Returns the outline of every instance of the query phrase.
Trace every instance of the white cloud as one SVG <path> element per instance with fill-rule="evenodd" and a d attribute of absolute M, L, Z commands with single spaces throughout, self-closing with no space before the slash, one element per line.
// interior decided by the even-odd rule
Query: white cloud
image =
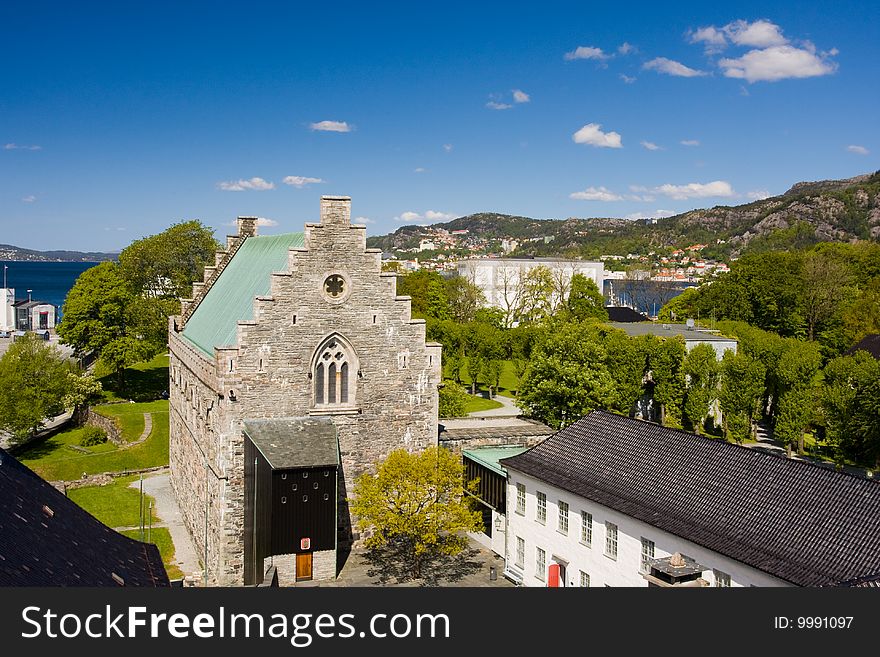
<path fill-rule="evenodd" d="M 688 39 L 690 43 L 703 43 L 708 54 L 717 53 L 724 49 L 727 44 L 723 29 L 718 29 L 713 26 L 707 26 L 692 31 L 688 33 Z"/>
<path fill-rule="evenodd" d="M 676 213 L 666 210 L 659 209 L 651 213 L 644 213 L 640 212 L 628 214 L 624 218 L 629 220 L 650 219 L 667 217 L 672 216 Z"/>
<path fill-rule="evenodd" d="M 579 46 L 573 51 L 565 53 L 564 59 L 568 61 L 582 59 L 590 59 L 603 61 L 611 57 L 600 48 L 595 47 Z"/>
<path fill-rule="evenodd" d="M 644 186 L 636 185 L 629 185 L 629 187 L 630 191 L 635 192 L 647 192 L 648 188 Z"/>
<path fill-rule="evenodd" d="M 454 147 L 453 146 L 453 145 L 448 143 L 443 145 L 443 150 L 448 153 L 452 151 Z"/>
<path fill-rule="evenodd" d="M 272 219 L 264 218 L 258 218 L 256 224 L 259 227 L 275 227 L 279 225 L 277 221 Z"/>
<path fill-rule="evenodd" d="M 518 89 L 512 90 L 513 98 L 515 103 L 526 103 L 530 102 L 530 95 Z"/>
<path fill-rule="evenodd" d="M 699 146 L 700 144 L 701 143 L 697 140 L 693 139 L 689 139 L 687 140 L 683 140 L 680 142 L 682 145 L 689 146 Z"/>
<path fill-rule="evenodd" d="M 412 211 L 406 211 L 393 218 L 397 221 L 407 223 L 431 223 L 451 221 L 457 215 L 429 210 L 422 214 Z"/>
<path fill-rule="evenodd" d="M 766 190 L 754 190 L 746 193 L 746 197 L 752 200 L 763 200 L 771 196 L 770 192 Z"/>
<path fill-rule="evenodd" d="M 869 153 L 868 149 L 862 146 L 858 145 L 850 145 L 845 149 L 852 153 L 863 155 L 868 155 Z"/>
<path fill-rule="evenodd" d="M 601 131 L 601 124 L 592 123 L 584 126 L 572 135 L 574 143 L 587 144 L 597 147 L 610 148 L 622 148 L 621 134 L 614 132 L 606 132 Z"/>
<path fill-rule="evenodd" d="M 242 179 L 235 181 L 226 181 L 217 183 L 217 187 L 224 191 L 242 191 L 249 190 L 262 191 L 274 189 L 275 187 L 274 183 L 265 180 L 259 177 L 254 177 L 248 180 Z"/>
<path fill-rule="evenodd" d="M 42 149 L 42 147 L 38 145 L 21 145 L 13 143 L 8 143 L 3 146 L 3 150 L 24 150 L 37 151 Z"/>
<path fill-rule="evenodd" d="M 738 20 L 725 25 L 723 31 L 735 45 L 763 48 L 787 44 L 788 40 L 782 35 L 781 30 L 778 26 L 766 19 L 761 19 L 751 23 L 744 20 Z"/>
<path fill-rule="evenodd" d="M 589 187 L 583 191 L 575 192 L 570 194 L 569 198 L 576 200 L 598 201 L 607 202 L 621 201 L 623 197 L 610 191 L 606 188 L 601 186 L 599 187 Z"/>
<path fill-rule="evenodd" d="M 21 199 L 22 202 L 27 203 L 34 203 L 36 200 L 36 196 L 32 195 L 27 195 Z"/>
<path fill-rule="evenodd" d="M 486 107 L 490 109 L 497 110 L 506 110 L 512 108 L 512 105 L 505 103 L 501 103 L 494 101 L 490 101 L 486 103 Z"/>
<path fill-rule="evenodd" d="M 625 197 L 627 200 L 639 202 L 653 202 L 656 200 L 654 195 L 646 194 L 630 194 Z"/>
<path fill-rule="evenodd" d="M 683 200 L 693 198 L 722 197 L 729 197 L 734 196 L 734 192 L 731 186 L 728 182 L 719 180 L 707 183 L 692 183 L 684 185 L 680 185 L 664 184 L 651 190 L 656 193 L 662 194 L 676 200 Z"/>
<path fill-rule="evenodd" d="M 336 121 L 324 120 L 322 121 L 310 124 L 310 129 L 314 131 L 322 131 L 346 133 L 351 132 L 353 128 L 347 122 L 341 121 Z"/>
<path fill-rule="evenodd" d="M 423 167 L 418 167 L 414 169 L 415 174 L 416 173 L 422 173 L 426 171 L 427 170 Z"/>
<path fill-rule="evenodd" d="M 647 70 L 654 70 L 660 73 L 664 73 L 672 76 L 689 78 L 708 75 L 703 71 L 691 68 L 679 62 L 663 57 L 658 57 L 645 63 L 642 67 Z"/>
<path fill-rule="evenodd" d="M 752 50 L 738 58 L 727 58 L 719 60 L 719 65 L 723 70 L 726 77 L 744 79 L 751 83 L 758 81 L 775 81 L 791 78 L 803 78 L 827 75 L 836 71 L 837 64 L 828 60 L 832 53 L 816 53 L 812 50 L 798 48 L 788 45 L 782 45 L 759 50 Z"/>
<path fill-rule="evenodd" d="M 322 179 L 313 177 L 295 176 L 287 176 L 281 181 L 285 184 L 298 188 L 302 188 L 308 185 L 327 182 Z"/>
<path fill-rule="evenodd" d="M 627 55 L 635 51 L 635 47 L 628 43 L 629 42 L 625 42 L 619 46 L 617 50 L 619 54 L 623 55 Z"/>
<path fill-rule="evenodd" d="M 630 84 L 631 84 L 636 81 L 637 78 L 625 75 L 626 74 L 620 74 L 619 78 L 625 82 L 625 83 Z"/>
<path fill-rule="evenodd" d="M 640 144 L 646 149 L 651 151 L 662 150 L 661 147 L 652 142 L 646 141 L 641 141 Z"/>
<path fill-rule="evenodd" d="M 372 219 L 367 217 L 361 216 L 359 216 L 355 218 L 354 223 L 359 224 L 373 224 L 376 222 Z"/>

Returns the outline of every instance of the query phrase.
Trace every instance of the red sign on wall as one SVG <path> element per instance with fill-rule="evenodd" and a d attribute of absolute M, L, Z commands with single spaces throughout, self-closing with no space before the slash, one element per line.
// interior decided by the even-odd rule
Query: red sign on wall
<path fill-rule="evenodd" d="M 300 544 L 300 549 L 303 550 L 309 550 L 310 548 L 310 538 L 302 538 Z"/>

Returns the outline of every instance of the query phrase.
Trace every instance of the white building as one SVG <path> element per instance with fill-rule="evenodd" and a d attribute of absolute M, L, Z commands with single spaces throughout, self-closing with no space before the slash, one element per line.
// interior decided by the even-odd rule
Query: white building
<path fill-rule="evenodd" d="M 723 336 L 716 331 L 696 328 L 692 323 L 684 324 L 653 322 L 609 322 L 610 325 L 625 332 L 631 337 L 637 337 L 647 335 L 651 335 L 661 338 L 683 337 L 685 344 L 686 350 L 689 351 L 699 344 L 709 344 L 715 350 L 717 359 L 721 360 L 727 349 L 737 353 L 738 339 Z"/>
<path fill-rule="evenodd" d="M 15 314 L 13 306 L 15 299 L 15 291 L 11 288 L 0 288 L 0 331 L 10 331 L 15 330 Z"/>
<path fill-rule="evenodd" d="M 505 575 L 527 586 L 647 586 L 652 561 L 678 553 L 699 564 L 705 584 L 713 586 L 848 586 L 856 579 L 880 575 L 880 483 L 800 461 L 780 457 L 597 410 L 533 448 L 499 462 L 507 472 Z M 806 491 L 795 503 L 783 491 Z"/>
<path fill-rule="evenodd" d="M 540 266 L 548 268 L 553 278 L 557 296 L 566 298 L 572 276 L 577 273 L 593 280 L 601 292 L 604 278 L 604 264 L 599 262 L 545 258 L 474 258 L 458 261 L 458 274 L 472 281 L 482 290 L 489 305 L 500 308 L 506 312 L 517 307 L 522 277 L 529 271 Z"/>

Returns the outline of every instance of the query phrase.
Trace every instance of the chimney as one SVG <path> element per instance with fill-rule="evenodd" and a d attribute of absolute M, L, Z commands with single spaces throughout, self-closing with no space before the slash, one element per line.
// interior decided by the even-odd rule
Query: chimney
<path fill-rule="evenodd" d="M 347 196 L 321 196 L 321 224 L 326 225 L 339 225 L 346 226 L 350 225 L 351 205 L 351 198 Z"/>
<path fill-rule="evenodd" d="M 649 560 L 650 571 L 642 574 L 642 577 L 648 581 L 650 587 L 676 588 L 685 587 L 703 587 L 708 586 L 708 582 L 701 577 L 705 568 L 692 559 L 678 552 L 668 557 Z"/>
<path fill-rule="evenodd" d="M 238 217 L 237 221 L 238 229 L 238 237 L 252 237 L 257 235 L 257 223 L 258 219 L 255 217 Z"/>

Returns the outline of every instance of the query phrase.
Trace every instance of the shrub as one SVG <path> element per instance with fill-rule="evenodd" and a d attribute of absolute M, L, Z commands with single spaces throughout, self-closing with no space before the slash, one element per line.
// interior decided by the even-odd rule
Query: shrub
<path fill-rule="evenodd" d="M 439 389 L 439 417 L 460 417 L 465 415 L 465 409 L 468 398 L 468 394 L 464 387 L 451 380 L 446 380 Z"/>
<path fill-rule="evenodd" d="M 89 447 L 107 442 L 108 438 L 105 430 L 96 426 L 89 425 L 84 428 L 82 437 L 79 444 L 84 447 Z"/>

